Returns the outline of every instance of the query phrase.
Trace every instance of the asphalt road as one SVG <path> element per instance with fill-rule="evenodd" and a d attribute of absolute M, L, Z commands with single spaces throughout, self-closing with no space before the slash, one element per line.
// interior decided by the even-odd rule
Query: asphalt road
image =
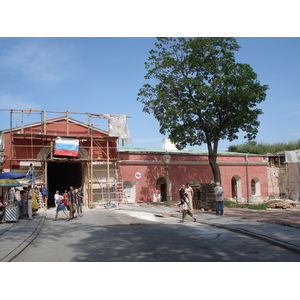
<path fill-rule="evenodd" d="M 84 216 L 67 222 L 64 214 L 60 212 L 58 221 L 53 221 L 54 211 L 48 212 L 47 219 L 44 226 L 36 240 L 13 261 L 18 262 L 293 262 L 300 261 L 300 255 L 258 239 L 219 228 L 192 222 L 192 220 L 188 215 L 185 224 L 179 223 L 179 219 L 174 217 L 164 218 L 154 216 L 154 214 L 124 210 L 91 210 L 84 212 Z"/>

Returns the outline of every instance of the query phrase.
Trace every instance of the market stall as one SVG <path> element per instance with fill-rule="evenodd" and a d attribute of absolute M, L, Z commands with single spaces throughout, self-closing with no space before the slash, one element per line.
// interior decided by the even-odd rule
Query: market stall
<path fill-rule="evenodd" d="M 19 202 L 16 200 L 17 201 L 12 200 L 8 201 L 5 201 L 6 204 L 4 212 L 4 221 L 7 222 L 18 222 L 21 213 L 20 208 Z M 0 179 L 0 187 L 7 189 L 7 188 L 18 187 L 22 186 L 23 185 L 16 180 L 14 179 Z M 6 195 L 8 195 L 7 190 L 5 194 Z"/>

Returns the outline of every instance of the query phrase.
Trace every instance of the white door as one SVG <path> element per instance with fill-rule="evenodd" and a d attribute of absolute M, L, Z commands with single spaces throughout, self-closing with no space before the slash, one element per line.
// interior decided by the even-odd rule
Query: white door
<path fill-rule="evenodd" d="M 135 186 L 133 182 L 131 181 L 125 181 L 123 184 L 123 190 L 126 198 L 128 202 L 135 202 Z"/>

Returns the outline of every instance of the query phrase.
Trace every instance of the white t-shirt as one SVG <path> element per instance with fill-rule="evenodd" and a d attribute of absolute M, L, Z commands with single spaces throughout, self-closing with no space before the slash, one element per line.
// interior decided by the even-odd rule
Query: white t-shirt
<path fill-rule="evenodd" d="M 60 200 L 60 195 L 59 194 L 55 194 L 54 199 L 56 203 Z"/>
<path fill-rule="evenodd" d="M 188 197 L 185 197 L 184 200 L 184 204 L 183 209 L 185 210 L 189 210 L 188 202 L 189 203 Z"/>

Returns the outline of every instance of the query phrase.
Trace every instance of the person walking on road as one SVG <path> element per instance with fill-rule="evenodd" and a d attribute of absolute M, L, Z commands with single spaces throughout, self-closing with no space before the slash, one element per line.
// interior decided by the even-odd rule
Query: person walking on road
<path fill-rule="evenodd" d="M 69 206 L 68 199 L 68 194 L 67 190 L 65 190 L 63 196 L 64 200 L 64 204 L 68 211 Z"/>
<path fill-rule="evenodd" d="M 67 218 L 67 222 L 68 221 L 70 220 L 69 215 L 68 215 L 66 206 L 64 204 L 64 199 L 62 195 L 59 195 L 59 199 L 57 205 L 58 203 L 57 207 L 55 217 L 53 220 L 53 221 L 57 221 L 57 218 L 60 211 L 63 211 Z"/>
<path fill-rule="evenodd" d="M 188 196 L 185 192 L 183 195 L 183 199 L 184 203 L 183 205 L 182 220 L 179 222 L 183 223 L 185 218 L 187 214 L 193 218 L 194 222 L 196 222 L 196 218 L 193 215 L 189 208 L 189 203 Z"/>
<path fill-rule="evenodd" d="M 224 215 L 224 199 L 223 197 L 224 191 L 219 182 L 216 182 L 216 185 L 214 189 L 214 193 L 216 202 L 216 215 Z"/>
<path fill-rule="evenodd" d="M 183 206 L 184 202 L 183 200 L 183 196 L 185 192 L 185 185 L 182 185 L 180 189 L 179 190 L 180 203 L 179 205 L 181 214 L 183 211 Z"/>
<path fill-rule="evenodd" d="M 72 185 L 70 188 L 70 191 L 68 193 L 68 200 L 70 212 L 70 219 L 74 219 L 76 211 L 76 207 L 78 203 L 78 199 L 77 194 Z"/>
<path fill-rule="evenodd" d="M 59 190 L 56 190 L 56 192 L 54 196 L 54 198 L 55 210 L 57 210 L 59 200 L 60 200 Z"/>

